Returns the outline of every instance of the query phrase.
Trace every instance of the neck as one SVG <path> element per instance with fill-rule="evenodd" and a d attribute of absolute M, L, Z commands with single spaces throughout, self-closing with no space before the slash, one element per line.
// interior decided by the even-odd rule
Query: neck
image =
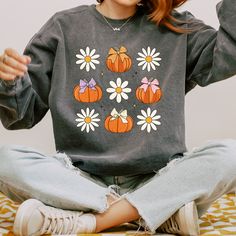
<path fill-rule="evenodd" d="M 124 6 L 117 3 L 113 1 L 106 0 L 100 4 L 99 3 L 96 7 L 98 11 L 106 17 L 113 19 L 124 19 L 130 17 L 135 14 L 136 10 L 137 10 L 137 6 Z"/>

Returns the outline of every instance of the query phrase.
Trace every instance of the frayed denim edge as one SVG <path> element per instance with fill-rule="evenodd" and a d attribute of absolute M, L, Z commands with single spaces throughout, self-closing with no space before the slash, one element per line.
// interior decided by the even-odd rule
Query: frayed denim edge
<path fill-rule="evenodd" d="M 117 202 L 121 200 L 121 196 L 113 189 L 117 189 L 121 188 L 117 185 L 113 184 L 114 185 L 109 185 L 105 192 L 105 196 L 102 196 L 101 199 L 104 204 L 100 210 L 96 210 L 96 212 L 101 213 L 103 213 L 108 210 L 110 206 Z M 74 166 L 72 161 L 70 157 L 64 152 L 57 152 L 57 154 L 53 156 L 55 158 L 64 164 L 67 169 L 73 170 L 79 173 L 83 172 L 78 168 Z M 107 200 L 107 196 L 111 196 L 118 199 L 114 200 L 110 205 Z"/>
<path fill-rule="evenodd" d="M 145 228 L 145 233 L 154 234 L 156 233 L 156 229 L 154 225 L 152 225 L 151 221 L 148 216 L 146 216 L 142 210 L 137 207 L 136 206 L 136 205 L 130 197 L 126 194 L 122 195 L 122 198 L 126 198 L 137 210 L 140 216 L 139 220 L 139 224 L 141 222 L 143 222 L 139 225 L 142 226 Z M 139 232 L 140 226 L 136 232 L 136 234 L 138 230 Z"/>
<path fill-rule="evenodd" d="M 133 206 L 135 206 L 141 217 L 139 219 L 140 226 L 141 226 L 144 227 L 145 231 L 145 233 L 155 234 L 156 233 L 156 229 L 160 226 L 158 225 L 152 225 L 151 220 L 145 215 L 143 211 L 136 207 L 135 204 L 132 199 L 131 200 L 129 196 L 126 195 L 129 193 L 125 193 L 127 194 L 122 195 L 122 198 L 126 198 Z M 160 169 L 156 171 L 157 170 L 152 170 L 157 174 L 153 176 L 155 177 L 156 175 L 159 176 L 163 174 L 172 168 L 177 164 L 187 159 L 189 159 L 189 157 L 191 157 L 190 153 L 195 152 L 196 152 L 197 148 L 193 148 L 192 151 L 188 152 L 185 153 L 183 157 L 175 158 L 168 162 L 167 165 Z M 139 230 L 140 227 L 137 229 Z M 147 228 L 148 232 L 146 230 Z"/>

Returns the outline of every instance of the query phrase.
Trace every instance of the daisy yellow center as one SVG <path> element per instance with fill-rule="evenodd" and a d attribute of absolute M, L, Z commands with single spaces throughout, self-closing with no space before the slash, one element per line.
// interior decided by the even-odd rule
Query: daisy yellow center
<path fill-rule="evenodd" d="M 117 87 L 116 89 L 116 93 L 120 93 L 119 94 L 122 92 L 122 88 L 121 87 Z"/>
<path fill-rule="evenodd" d="M 146 123 L 150 124 L 151 122 L 152 124 L 152 118 L 151 117 L 147 117 L 146 119 Z"/>
<path fill-rule="evenodd" d="M 87 61 L 87 63 L 91 62 L 92 58 L 90 56 L 86 56 L 84 59 L 86 63 Z"/>
<path fill-rule="evenodd" d="M 152 62 L 153 58 L 151 56 L 147 56 L 145 59 L 147 63 L 148 61 L 148 63 Z"/>
<path fill-rule="evenodd" d="M 86 122 L 84 123 L 91 123 L 91 119 L 92 121 L 91 117 L 85 117 L 84 121 Z"/>

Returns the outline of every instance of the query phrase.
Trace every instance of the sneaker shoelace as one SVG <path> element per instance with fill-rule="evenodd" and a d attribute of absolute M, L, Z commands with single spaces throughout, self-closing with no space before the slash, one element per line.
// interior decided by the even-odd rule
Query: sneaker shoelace
<path fill-rule="evenodd" d="M 76 212 L 53 208 L 54 207 L 47 206 L 47 209 L 44 209 L 44 206 L 39 208 L 40 212 L 44 215 L 44 222 L 40 232 L 42 234 L 68 234 L 77 233 L 80 224 L 79 219 L 79 217 L 84 213 L 82 212 Z"/>

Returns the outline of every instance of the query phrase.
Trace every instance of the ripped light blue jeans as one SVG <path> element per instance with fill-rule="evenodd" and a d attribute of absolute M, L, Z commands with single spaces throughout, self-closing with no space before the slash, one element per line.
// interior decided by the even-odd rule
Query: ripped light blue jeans
<path fill-rule="evenodd" d="M 180 208 L 187 203 L 194 200 L 197 206 L 199 217 L 203 215 L 212 203 L 224 194 L 235 191 L 236 187 L 236 140 L 231 139 L 209 140 L 201 146 L 193 148 L 192 151 L 185 152 L 183 157 L 174 159 L 163 168 L 155 172 L 143 175 L 123 176 L 95 176 L 81 170 L 73 166 L 70 159 L 64 153 L 58 153 L 53 156 L 48 156 L 31 148 L 20 146 L 4 146 L 0 148 L 0 191 L 17 202 L 21 202 L 29 198 L 36 198 L 48 205 L 63 209 L 83 211 L 93 211 L 102 213 L 108 209 L 107 195 L 115 194 L 121 197 L 118 199 L 126 198 L 138 211 L 143 222 L 146 226 L 146 229 L 152 233 L 164 222 Z"/>

